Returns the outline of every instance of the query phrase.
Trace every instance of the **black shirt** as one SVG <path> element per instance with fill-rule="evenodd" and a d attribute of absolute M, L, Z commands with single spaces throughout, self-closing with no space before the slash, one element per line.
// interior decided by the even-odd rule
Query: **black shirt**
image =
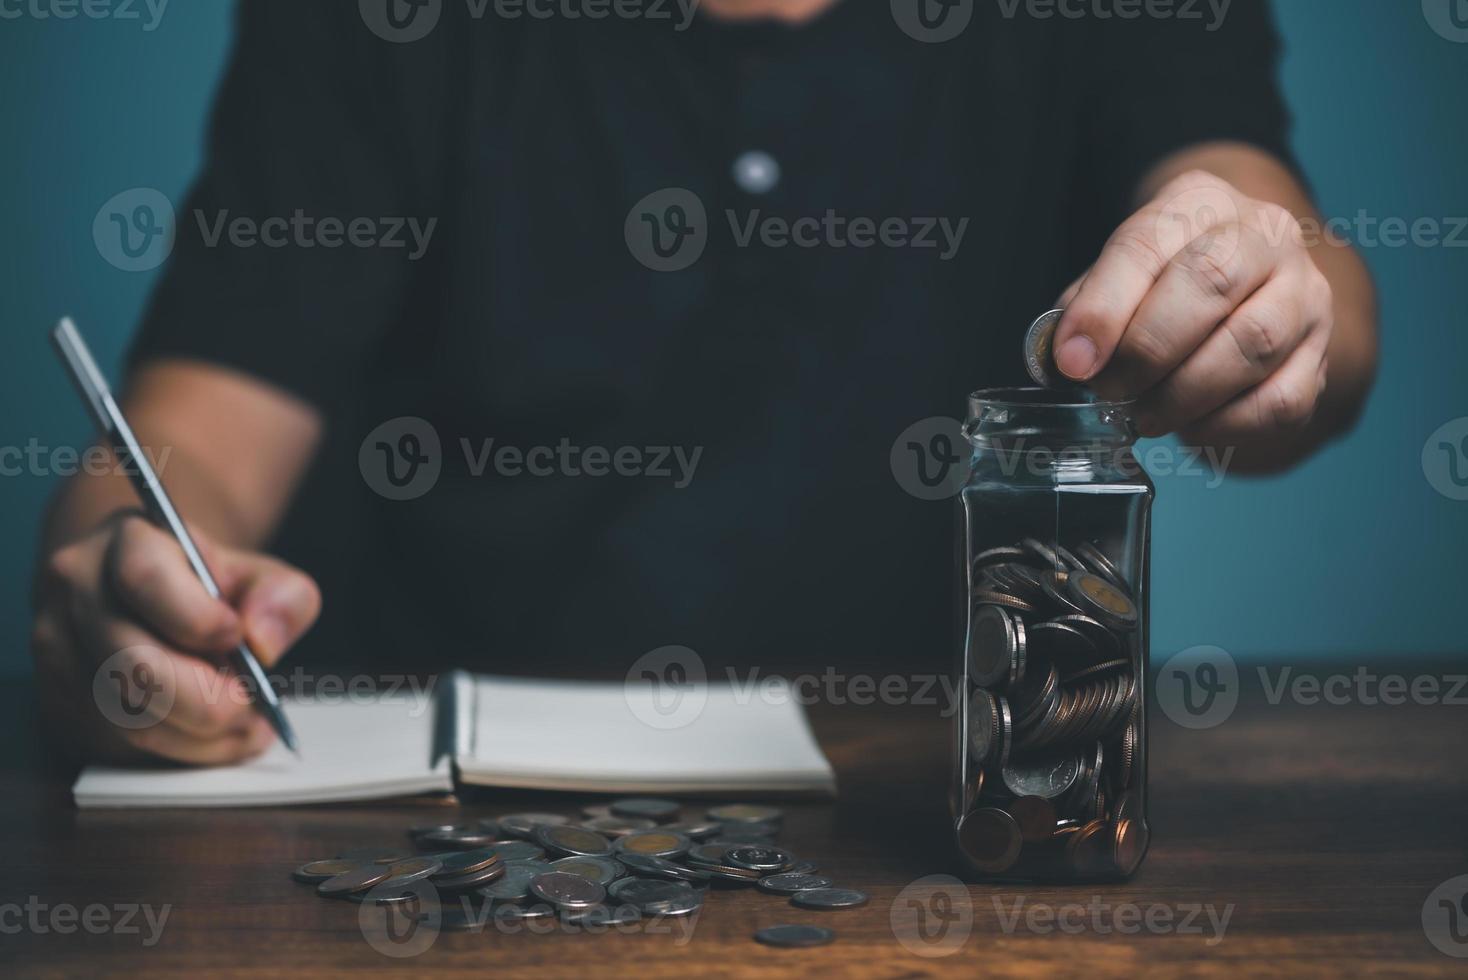
<path fill-rule="evenodd" d="M 1276 44 L 1263 2 L 1235 0 L 1221 26 L 1193 19 L 1004 16 L 1009 4 L 977 3 L 958 38 L 927 44 L 900 30 L 886 2 L 845 0 L 805 26 L 643 19 L 503 18 L 494 7 L 448 0 L 426 38 L 391 44 L 366 27 L 354 1 L 255 0 L 241 5 L 236 53 L 217 102 L 204 172 L 179 218 L 176 247 L 132 356 L 201 358 L 253 374 L 317 405 L 328 420 L 328 441 L 274 547 L 321 578 L 327 611 L 298 660 L 514 669 L 567 661 L 617 670 L 658 645 L 685 644 L 717 664 L 913 662 L 949 655 L 953 505 L 907 494 L 888 465 L 893 439 L 915 420 L 961 414 L 969 389 L 1023 381 L 1020 332 L 1095 255 L 1109 230 L 1132 210 L 1138 178 L 1170 151 L 1208 139 L 1248 140 L 1285 159 L 1286 116 L 1273 80 Z M 439 442 L 437 482 L 412 500 L 387 499 L 370 467 L 414 446 L 378 425 L 404 415 L 426 420 Z M 214 235 L 221 218 L 290 219 L 370 219 L 355 244 L 299 234 L 280 247 Z M 541 475 L 476 468 L 488 441 L 535 455 Z M 659 272 L 651 231 L 666 251 L 684 240 L 704 250 L 684 268 Z M 638 475 L 586 475 L 593 446 Z M 773 218 L 800 225 L 801 244 L 783 240 Z M 432 232 L 419 257 L 406 217 Z"/>

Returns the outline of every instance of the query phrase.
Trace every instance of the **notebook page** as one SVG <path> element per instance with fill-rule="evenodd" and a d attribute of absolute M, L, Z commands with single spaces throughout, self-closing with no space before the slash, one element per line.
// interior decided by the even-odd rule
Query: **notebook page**
<path fill-rule="evenodd" d="M 693 700 L 675 704 L 659 701 L 650 686 L 605 682 L 563 681 L 479 676 L 476 685 L 473 742 L 469 755 L 457 760 L 466 782 L 528 787 L 606 789 L 662 786 L 694 790 L 745 789 L 834 790 L 834 774 L 810 731 L 803 709 L 783 684 L 745 691 L 726 684 L 703 685 L 683 696 Z"/>
<path fill-rule="evenodd" d="M 196 807 L 266 805 L 357 800 L 453 789 L 447 757 L 432 766 L 433 700 L 422 693 L 379 700 L 359 700 L 343 697 L 328 700 L 285 702 L 285 710 L 297 734 L 301 752 L 299 759 L 277 741 L 261 756 L 242 765 L 204 768 L 150 769 L 91 766 L 83 771 L 72 790 L 80 807 Z"/>

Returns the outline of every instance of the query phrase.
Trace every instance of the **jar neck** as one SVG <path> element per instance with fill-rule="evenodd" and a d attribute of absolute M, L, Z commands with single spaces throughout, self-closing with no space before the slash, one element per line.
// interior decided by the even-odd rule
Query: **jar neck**
<path fill-rule="evenodd" d="M 1084 390 L 1066 391 L 1038 388 L 981 389 L 970 395 L 968 417 L 964 431 L 976 451 L 1037 452 L 1059 455 L 1100 456 L 1125 452 L 1136 442 L 1137 432 L 1130 414 L 1131 402 L 1102 402 Z"/>

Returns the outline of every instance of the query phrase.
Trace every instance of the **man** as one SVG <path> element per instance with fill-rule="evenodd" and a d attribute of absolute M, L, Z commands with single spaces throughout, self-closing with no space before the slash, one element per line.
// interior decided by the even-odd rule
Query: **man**
<path fill-rule="evenodd" d="M 694 18 L 533 16 L 479 5 L 413 5 L 255 1 L 242 4 L 237 51 L 218 100 L 204 172 L 180 218 L 177 247 L 134 347 L 124 404 L 144 444 L 172 450 L 164 476 L 229 598 L 209 599 L 168 537 L 139 518 L 123 478 L 79 476 L 60 493 L 44 546 L 34 644 L 43 699 L 58 729 L 91 756 L 227 763 L 262 751 L 272 734 L 240 699 L 217 695 L 223 653 L 244 636 L 273 664 L 309 629 L 326 592 L 334 608 L 302 653 L 307 663 L 622 670 L 641 652 L 677 642 L 716 663 L 903 661 L 947 655 L 950 508 L 906 495 L 887 469 L 891 439 L 914 419 L 956 414 L 970 388 L 1023 382 L 1020 333 L 1059 294 L 1068 311 L 1055 336 L 1059 369 L 1107 397 L 1134 398 L 1140 431 L 1230 449 L 1236 472 L 1286 468 L 1350 425 L 1366 396 L 1376 359 L 1370 277 L 1348 247 L 1300 234 L 1315 213 L 1285 144 L 1286 116 L 1273 80 L 1276 46 L 1263 0 L 1235 0 L 1221 20 L 1032 16 L 1022 4 L 959 4 L 913 11 L 854 0 L 704 0 Z M 96 665 L 122 649 L 174 686 L 175 706 L 161 725 L 125 733 L 105 725 L 89 701 Z M 328 218 L 360 223 L 355 242 L 317 240 L 299 229 Z M 388 240 L 411 219 L 427 236 L 419 255 Z M 399 493 L 424 465 L 438 470 L 428 490 Z M 326 585 L 268 553 L 287 548 Z M 939 42 L 944 11 L 971 18 Z M 264 244 L 268 221 L 298 229 Z"/>

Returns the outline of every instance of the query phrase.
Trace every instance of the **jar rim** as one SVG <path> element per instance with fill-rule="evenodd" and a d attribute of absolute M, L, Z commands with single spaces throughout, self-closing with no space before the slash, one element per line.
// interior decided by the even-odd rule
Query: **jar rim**
<path fill-rule="evenodd" d="M 1135 399 L 1115 400 L 1104 400 L 1096 397 L 1087 389 L 1072 389 L 1077 397 L 1073 400 L 1062 400 L 1069 390 L 1032 386 L 994 387 L 975 390 L 968 396 L 971 404 L 980 402 L 994 406 L 1043 409 L 1097 409 L 1108 410 L 1129 408 L 1137 403 Z"/>

